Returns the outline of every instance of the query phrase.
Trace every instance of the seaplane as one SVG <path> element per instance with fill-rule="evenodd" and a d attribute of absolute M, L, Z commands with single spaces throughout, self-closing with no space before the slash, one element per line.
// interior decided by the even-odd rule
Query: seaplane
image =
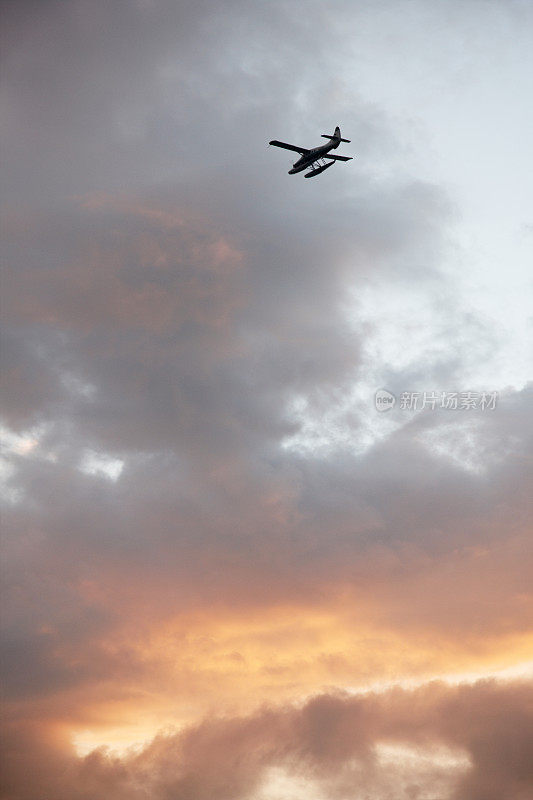
<path fill-rule="evenodd" d="M 288 174 L 294 174 L 302 171 L 312 166 L 311 171 L 307 172 L 304 177 L 309 178 L 316 176 L 333 165 L 337 161 L 347 161 L 352 160 L 352 157 L 343 156 L 330 153 L 329 151 L 337 148 L 342 141 L 348 143 L 351 141 L 341 137 L 340 127 L 337 126 L 333 135 L 321 134 L 322 138 L 329 139 L 328 143 L 319 146 L 312 149 L 308 149 L 276 140 L 271 140 L 268 144 L 278 147 L 300 153 L 301 157 L 294 163 Z M 325 160 L 330 158 L 330 162 Z"/>

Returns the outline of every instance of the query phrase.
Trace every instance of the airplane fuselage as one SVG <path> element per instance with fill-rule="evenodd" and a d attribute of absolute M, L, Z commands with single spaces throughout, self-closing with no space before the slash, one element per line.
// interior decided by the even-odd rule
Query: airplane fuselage
<path fill-rule="evenodd" d="M 304 170 L 319 159 L 327 154 L 330 150 L 338 148 L 341 140 L 340 136 L 331 137 L 330 142 L 312 149 L 303 155 L 294 163 L 292 168 L 288 174 L 294 174 Z"/>

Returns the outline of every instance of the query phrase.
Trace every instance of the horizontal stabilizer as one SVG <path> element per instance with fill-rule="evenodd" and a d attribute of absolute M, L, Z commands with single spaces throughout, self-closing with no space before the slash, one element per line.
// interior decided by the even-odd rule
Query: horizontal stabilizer
<path fill-rule="evenodd" d="M 352 158 L 354 157 L 349 157 L 331 154 L 330 153 L 326 153 L 323 157 L 341 161 L 346 161 L 354 159 Z"/>
<path fill-rule="evenodd" d="M 332 139 L 338 140 L 342 142 L 350 143 L 352 141 L 341 137 L 338 137 L 330 135 L 321 135 L 322 138 Z"/>
<path fill-rule="evenodd" d="M 270 140 L 269 144 L 289 150 L 302 154 L 306 154 L 310 152 L 309 150 L 301 147 L 296 146 L 276 140 Z"/>

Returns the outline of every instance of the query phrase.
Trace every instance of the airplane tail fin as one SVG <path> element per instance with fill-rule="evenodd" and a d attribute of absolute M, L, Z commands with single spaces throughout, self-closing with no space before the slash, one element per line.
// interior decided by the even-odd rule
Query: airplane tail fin
<path fill-rule="evenodd" d="M 340 128 L 338 125 L 335 129 L 335 137 L 338 137 L 341 142 L 351 143 L 349 142 L 352 140 L 348 140 L 346 139 L 341 137 L 341 133 Z"/>
<path fill-rule="evenodd" d="M 341 133 L 340 128 L 338 125 L 335 129 L 334 135 L 327 135 L 323 134 L 321 138 L 328 138 L 326 139 L 336 140 L 339 142 L 344 142 L 348 143 L 351 141 L 341 137 Z"/>

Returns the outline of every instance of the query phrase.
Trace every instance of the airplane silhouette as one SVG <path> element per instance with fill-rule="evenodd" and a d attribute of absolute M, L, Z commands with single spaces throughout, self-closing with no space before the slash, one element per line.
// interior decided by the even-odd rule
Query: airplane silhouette
<path fill-rule="evenodd" d="M 309 178 L 319 174 L 331 166 L 337 161 L 347 161 L 352 160 L 352 157 L 342 156 L 331 154 L 330 150 L 338 148 L 340 142 L 345 142 L 349 143 L 351 141 L 341 137 L 340 127 L 336 126 L 334 135 L 320 135 L 324 138 L 330 140 L 328 143 L 311 149 L 304 148 L 276 140 L 271 140 L 268 144 L 300 153 L 301 157 L 294 163 L 292 168 L 287 174 L 294 174 L 302 171 L 310 166 L 314 167 L 311 171 L 305 174 L 304 178 Z M 325 159 L 331 159 L 330 163 L 326 163 Z"/>

